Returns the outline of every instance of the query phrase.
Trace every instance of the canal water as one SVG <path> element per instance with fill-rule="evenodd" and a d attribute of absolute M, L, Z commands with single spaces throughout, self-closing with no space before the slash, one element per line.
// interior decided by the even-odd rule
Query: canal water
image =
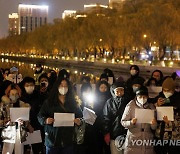
<path fill-rule="evenodd" d="M 84 70 L 72 69 L 71 67 L 71 69 L 63 67 L 54 67 L 46 65 L 42 65 L 42 68 L 43 66 L 45 72 L 48 72 L 50 70 L 55 70 L 58 74 L 59 70 L 60 70 L 64 68 L 65 69 L 70 73 L 71 81 L 76 83 L 80 83 L 81 78 L 84 76 L 89 76 L 91 80 L 92 83 L 96 83 L 96 82 L 99 78 L 102 72 L 98 72 L 99 73 L 99 77 L 97 74 L 97 72 L 94 72 L 92 70 L 90 74 L 89 71 Z M 0 68 L 7 69 L 5 68 L 10 68 L 14 66 L 15 66 L 19 69 L 19 73 L 22 74 L 23 77 L 29 76 L 32 77 L 34 76 L 35 68 L 36 64 L 34 63 L 28 63 L 16 61 L 2 58 L 0 61 Z"/>

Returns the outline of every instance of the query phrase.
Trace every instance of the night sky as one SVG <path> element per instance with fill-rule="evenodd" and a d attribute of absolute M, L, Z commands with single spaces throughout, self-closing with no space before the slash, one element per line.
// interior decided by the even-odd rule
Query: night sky
<path fill-rule="evenodd" d="M 85 4 L 87 4 L 98 3 L 107 5 L 109 0 L 0 0 L 0 38 L 5 37 L 7 36 L 8 32 L 8 14 L 15 13 L 13 12 L 18 12 L 18 5 L 19 3 L 28 4 L 33 4 L 48 5 L 49 7 L 48 22 L 52 22 L 54 18 L 61 18 L 62 16 L 62 12 L 65 10 L 83 10 L 84 3 Z"/>

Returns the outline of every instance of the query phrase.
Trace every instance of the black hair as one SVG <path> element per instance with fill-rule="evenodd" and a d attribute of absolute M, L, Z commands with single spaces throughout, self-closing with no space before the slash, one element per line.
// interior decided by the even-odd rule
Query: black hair
<path fill-rule="evenodd" d="M 99 93 L 100 91 L 99 92 L 99 87 L 103 84 L 107 86 L 107 91 L 111 90 L 110 89 L 110 87 L 107 81 L 103 80 L 104 81 L 99 81 L 96 85 L 96 92 Z"/>
<path fill-rule="evenodd" d="M 35 80 L 31 77 L 25 77 L 22 81 L 22 86 L 26 85 L 24 84 L 27 83 L 31 83 L 35 84 Z"/>
<path fill-rule="evenodd" d="M 136 92 L 136 96 L 139 95 L 144 95 L 148 96 L 148 91 L 147 87 L 143 86 L 141 86 L 140 89 L 139 88 Z"/>
<path fill-rule="evenodd" d="M 108 77 L 106 73 L 102 73 L 100 77 L 100 81 L 102 79 L 107 79 L 108 82 Z"/>
<path fill-rule="evenodd" d="M 177 76 L 178 76 L 176 72 L 173 72 L 171 76 L 173 80 L 175 80 Z"/>
<path fill-rule="evenodd" d="M 134 67 L 135 70 L 139 72 L 140 70 L 138 66 L 136 65 L 131 65 L 130 68 L 130 70 Z"/>
<path fill-rule="evenodd" d="M 38 81 L 39 83 L 42 78 L 46 78 L 48 81 L 49 79 L 47 75 L 47 73 L 43 73 L 43 75 L 42 73 L 38 79 Z"/>
<path fill-rule="evenodd" d="M 68 79 L 66 78 L 59 78 L 54 84 L 50 92 L 49 96 L 47 100 L 49 104 L 53 105 L 57 105 L 59 101 L 59 86 L 64 79 L 67 83 L 68 87 L 68 91 L 65 97 L 65 102 L 64 106 L 66 107 L 67 106 L 71 108 L 71 110 L 75 109 L 76 104 L 74 103 L 76 102 L 75 99 L 75 95 L 73 90 L 72 85 Z"/>
<path fill-rule="evenodd" d="M 158 70 L 154 70 L 152 73 L 151 77 L 153 77 L 153 75 L 155 72 L 159 72 L 160 74 L 160 80 L 163 80 L 163 75 L 162 71 Z"/>
<path fill-rule="evenodd" d="M 105 70 L 104 68 L 104 73 L 109 77 L 113 77 L 113 83 L 116 82 L 116 81 L 113 71 L 107 68 Z"/>
<path fill-rule="evenodd" d="M 155 85 L 157 86 L 157 80 L 154 78 L 152 77 L 147 81 L 146 86 L 150 86 L 151 85 L 151 81 L 155 81 Z"/>
<path fill-rule="evenodd" d="M 69 79 L 70 78 L 70 74 L 68 73 L 66 69 L 61 69 L 58 74 L 58 79 L 65 79 L 63 78 Z"/>

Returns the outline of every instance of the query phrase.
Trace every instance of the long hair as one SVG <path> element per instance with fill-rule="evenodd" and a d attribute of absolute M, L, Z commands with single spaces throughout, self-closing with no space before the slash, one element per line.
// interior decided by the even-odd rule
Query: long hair
<path fill-rule="evenodd" d="M 53 105 L 57 105 L 59 101 L 59 92 L 58 90 L 59 86 L 64 79 L 67 83 L 68 87 L 68 91 L 66 95 L 65 96 L 65 103 L 64 105 L 71 108 L 71 109 L 75 107 L 76 107 L 75 95 L 73 90 L 72 85 L 68 79 L 64 78 L 60 78 L 54 83 L 53 87 L 50 92 L 49 96 L 47 100 L 49 104 Z"/>

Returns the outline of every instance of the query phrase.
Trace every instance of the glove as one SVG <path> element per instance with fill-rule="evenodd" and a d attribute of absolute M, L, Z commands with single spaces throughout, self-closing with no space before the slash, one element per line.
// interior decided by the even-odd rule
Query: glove
<path fill-rule="evenodd" d="M 109 133 L 104 136 L 104 140 L 108 146 L 110 143 L 110 133 Z"/>

